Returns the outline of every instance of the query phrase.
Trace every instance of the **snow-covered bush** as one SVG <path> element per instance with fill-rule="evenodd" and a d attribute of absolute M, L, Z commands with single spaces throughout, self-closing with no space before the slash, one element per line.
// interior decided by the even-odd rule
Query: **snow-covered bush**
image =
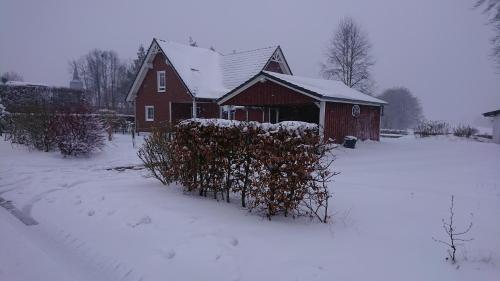
<path fill-rule="evenodd" d="M 3 118 L 6 114 L 7 113 L 6 110 L 5 106 L 2 103 L 1 97 L 0 99 L 0 118 Z"/>
<path fill-rule="evenodd" d="M 424 121 L 419 122 L 419 123 L 414 130 L 414 133 L 416 136 L 425 137 L 440 135 L 445 135 L 449 134 L 450 130 L 450 128 L 449 124 L 443 121 L 422 120 Z"/>
<path fill-rule="evenodd" d="M 81 110 L 77 112 L 66 113 L 56 112 L 49 107 L 36 106 L 30 109 L 28 113 L 21 113 L 9 114 L 7 120 L 10 133 L 8 138 L 12 143 L 24 145 L 28 147 L 47 152 L 58 148 L 63 155 L 75 155 L 86 154 L 100 148 L 104 145 L 104 129 L 99 117 L 89 113 L 85 110 Z"/>
<path fill-rule="evenodd" d="M 47 152 L 53 150 L 55 146 L 55 139 L 56 135 L 55 128 L 56 127 L 55 120 L 55 112 L 50 107 L 42 106 L 32 106 L 28 113 L 17 113 L 9 114 L 7 118 L 7 123 L 10 131 L 9 140 L 13 143 L 25 145 L 31 148 Z"/>
<path fill-rule="evenodd" d="M 181 183 L 187 191 L 197 191 L 200 196 L 212 196 L 216 199 L 220 198 L 229 202 L 231 193 L 239 195 L 243 207 L 263 212 L 268 218 L 278 214 L 289 216 L 308 215 L 313 216 L 324 222 L 328 219 L 328 200 L 330 196 L 326 185 L 334 174 L 329 169 L 332 160 L 328 156 L 329 146 L 321 143 L 316 125 L 299 122 L 284 122 L 277 124 L 264 124 L 253 122 L 243 122 L 215 119 L 190 119 L 171 128 L 171 132 L 165 133 L 164 129 L 156 129 L 139 152 L 139 156 L 153 175 L 164 184 L 175 181 Z"/>
<path fill-rule="evenodd" d="M 0 96 L 0 135 L 1 137 L 6 126 L 6 117 L 7 113 L 6 108 L 2 103 L 2 100 Z"/>
<path fill-rule="evenodd" d="M 98 111 L 98 112 L 100 116 L 106 132 L 107 132 L 108 137 L 108 141 L 112 141 L 113 132 L 117 129 L 119 125 L 120 119 L 116 111 L 107 109 L 102 109 Z"/>
<path fill-rule="evenodd" d="M 104 146 L 104 135 L 105 131 L 102 122 L 99 117 L 83 111 L 76 113 L 65 113 L 57 114 L 56 119 L 56 140 L 57 146 L 62 154 L 66 156 L 72 156 L 85 155 L 100 149 Z"/>
<path fill-rule="evenodd" d="M 160 127 L 154 130 L 150 136 L 146 138 L 143 145 L 138 152 L 138 156 L 143 162 L 146 168 L 150 171 L 153 176 L 164 184 L 168 184 L 174 181 L 176 179 L 170 174 L 172 173 L 171 164 L 171 159 L 172 155 L 170 134 L 171 132 L 171 128 L 168 124 L 163 127 Z"/>
<path fill-rule="evenodd" d="M 474 135 L 478 133 L 479 131 L 475 128 L 469 125 L 465 125 L 461 124 L 459 125 L 453 129 L 453 134 L 456 136 L 461 137 L 465 137 L 469 138 Z"/>
<path fill-rule="evenodd" d="M 404 135 L 408 135 L 408 131 L 407 130 L 395 129 L 381 129 L 380 132 L 382 134 L 393 134 Z"/>

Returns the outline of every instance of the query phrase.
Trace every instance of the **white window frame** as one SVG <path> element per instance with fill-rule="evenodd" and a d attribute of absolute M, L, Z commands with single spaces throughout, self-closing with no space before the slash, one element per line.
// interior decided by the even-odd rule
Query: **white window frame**
<path fill-rule="evenodd" d="M 154 114 L 155 116 L 154 112 L 155 114 L 154 106 L 145 106 L 145 121 L 154 121 Z M 153 111 L 153 117 L 151 118 L 149 118 L 148 113 L 149 113 L 149 109 L 152 109 Z"/>
<path fill-rule="evenodd" d="M 164 71 L 157 71 L 157 91 L 160 92 L 165 92 L 166 90 L 166 71 L 162 70 Z M 161 85 L 160 83 L 161 79 L 160 78 L 163 74 L 164 80 L 164 85 Z"/>

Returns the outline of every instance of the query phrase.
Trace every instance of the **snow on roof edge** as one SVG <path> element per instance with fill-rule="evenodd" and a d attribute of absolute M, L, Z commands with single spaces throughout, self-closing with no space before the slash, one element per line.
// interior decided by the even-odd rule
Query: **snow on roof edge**
<path fill-rule="evenodd" d="M 355 89 L 350 88 L 341 82 L 338 81 L 292 75 L 288 75 L 267 71 L 261 71 L 265 74 L 274 78 L 294 85 L 295 86 L 317 94 L 323 98 L 329 99 L 328 98 L 347 101 L 373 103 L 381 105 L 389 103 L 375 97 L 362 93 Z"/>

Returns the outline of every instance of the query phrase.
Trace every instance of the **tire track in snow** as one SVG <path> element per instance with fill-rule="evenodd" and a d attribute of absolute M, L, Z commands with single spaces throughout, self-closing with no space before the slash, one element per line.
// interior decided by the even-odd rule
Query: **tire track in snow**
<path fill-rule="evenodd" d="M 50 189 L 36 195 L 26 204 L 25 205 L 21 210 L 25 215 L 31 217 L 31 214 L 33 206 L 42 199 L 46 195 L 59 190 L 62 190 L 62 188 L 53 188 L 55 189 Z"/>
<path fill-rule="evenodd" d="M 40 225 L 35 228 L 30 228 L 26 229 L 29 238 L 55 261 L 63 267 L 70 269 L 80 281 L 137 281 L 144 278 L 134 268 L 112 257 L 103 254 L 98 250 L 90 245 L 91 243 L 83 240 L 71 233 L 61 230 L 57 233 L 54 233 L 54 228 L 47 225 Z"/>

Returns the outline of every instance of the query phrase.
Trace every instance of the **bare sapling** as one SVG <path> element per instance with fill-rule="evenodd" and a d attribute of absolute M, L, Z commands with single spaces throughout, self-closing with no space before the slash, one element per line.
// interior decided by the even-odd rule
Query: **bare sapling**
<path fill-rule="evenodd" d="M 450 212 L 450 216 L 449 221 L 442 220 L 443 224 L 443 228 L 447 236 L 446 241 L 434 238 L 432 239 L 435 241 L 443 244 L 449 247 L 448 252 L 448 257 L 446 257 L 446 261 L 451 260 L 452 264 L 456 264 L 456 254 L 457 246 L 462 246 L 464 242 L 472 241 L 474 238 L 463 238 L 471 229 L 473 225 L 472 221 L 464 231 L 458 231 L 454 223 L 454 197 L 452 194 L 451 201 Z"/>

